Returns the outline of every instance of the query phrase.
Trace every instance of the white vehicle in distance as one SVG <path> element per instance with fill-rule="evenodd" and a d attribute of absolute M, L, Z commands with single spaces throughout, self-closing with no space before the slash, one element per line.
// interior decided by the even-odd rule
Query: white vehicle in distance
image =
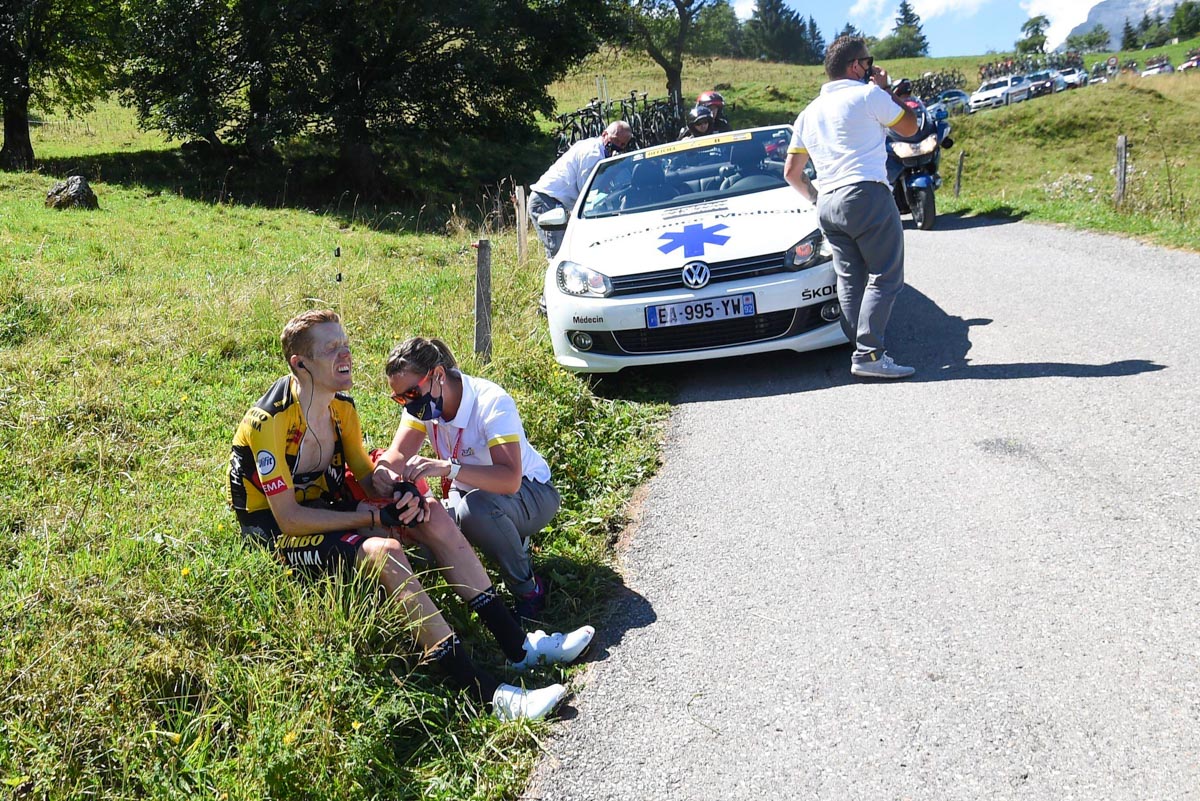
<path fill-rule="evenodd" d="M 985 81 L 970 97 L 970 106 L 973 111 L 991 107 L 1004 106 L 1029 99 L 1030 89 L 1028 82 L 1023 75 L 1011 75 Z"/>
<path fill-rule="evenodd" d="M 1067 67 L 1059 71 L 1068 88 L 1080 88 L 1088 84 L 1088 73 L 1080 68 L 1074 67 Z"/>
<path fill-rule="evenodd" d="M 815 208 L 783 180 L 783 166 L 792 127 L 779 125 L 684 140 L 605 159 L 598 164 L 572 213 L 556 208 L 538 218 L 540 227 L 566 230 L 560 251 L 549 263 L 544 284 L 544 302 L 556 361 L 572 371 L 607 374 L 629 367 L 718 358 L 782 350 L 807 351 L 845 343 L 830 250 L 820 231 Z"/>

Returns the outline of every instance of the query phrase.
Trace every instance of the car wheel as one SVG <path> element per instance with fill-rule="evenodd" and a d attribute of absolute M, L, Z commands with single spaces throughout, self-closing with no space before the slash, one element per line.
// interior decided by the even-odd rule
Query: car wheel
<path fill-rule="evenodd" d="M 928 188 L 920 188 L 913 191 L 915 202 L 912 209 L 913 222 L 919 230 L 929 230 L 933 228 L 936 217 L 936 203 L 933 189 Z"/>

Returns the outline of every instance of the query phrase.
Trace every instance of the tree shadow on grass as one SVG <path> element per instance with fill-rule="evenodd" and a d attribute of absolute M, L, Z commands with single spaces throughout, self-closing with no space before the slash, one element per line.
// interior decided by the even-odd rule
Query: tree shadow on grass
<path fill-rule="evenodd" d="M 77 173 L 91 181 L 145 190 L 147 196 L 170 194 L 205 203 L 319 211 L 347 222 L 363 222 L 375 228 L 438 231 L 450 216 L 512 216 L 511 203 L 499 203 L 493 195 L 511 195 L 513 178 L 524 183 L 553 161 L 553 144 L 544 136 L 502 143 L 486 142 L 463 135 L 454 141 L 388 142 L 378 150 L 378 185 L 368 190 L 353 189 L 327 146 L 315 142 L 302 151 L 252 158 L 237 150 L 215 151 L 203 143 L 164 150 L 145 150 L 38 159 L 38 172 L 59 181 Z"/>

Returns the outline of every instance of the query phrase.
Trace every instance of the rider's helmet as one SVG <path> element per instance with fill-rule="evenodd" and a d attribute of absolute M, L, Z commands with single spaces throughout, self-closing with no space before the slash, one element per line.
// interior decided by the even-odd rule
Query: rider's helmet
<path fill-rule="evenodd" d="M 903 98 L 912 95 L 912 83 L 910 79 L 906 78 L 902 78 L 893 85 L 893 94 L 898 97 Z"/>
<path fill-rule="evenodd" d="M 723 110 L 724 104 L 723 98 L 718 92 L 709 90 L 699 94 L 696 101 L 697 105 L 709 108 L 712 112 L 714 117 L 720 116 Z"/>
<path fill-rule="evenodd" d="M 707 107 L 700 104 L 688 111 L 687 118 L 687 127 L 693 136 L 700 136 L 705 135 L 711 132 L 714 116 L 712 111 Z"/>

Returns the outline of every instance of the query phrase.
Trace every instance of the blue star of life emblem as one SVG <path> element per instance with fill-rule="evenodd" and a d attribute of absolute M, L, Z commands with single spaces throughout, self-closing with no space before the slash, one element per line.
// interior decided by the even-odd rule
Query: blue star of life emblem
<path fill-rule="evenodd" d="M 717 232 L 729 227 L 725 224 L 718 224 L 708 227 L 700 223 L 686 225 L 682 231 L 664 233 L 660 238 L 668 243 L 659 246 L 659 250 L 665 254 L 681 247 L 684 249 L 683 256 L 689 258 L 704 256 L 705 244 L 724 245 L 731 237 Z"/>

